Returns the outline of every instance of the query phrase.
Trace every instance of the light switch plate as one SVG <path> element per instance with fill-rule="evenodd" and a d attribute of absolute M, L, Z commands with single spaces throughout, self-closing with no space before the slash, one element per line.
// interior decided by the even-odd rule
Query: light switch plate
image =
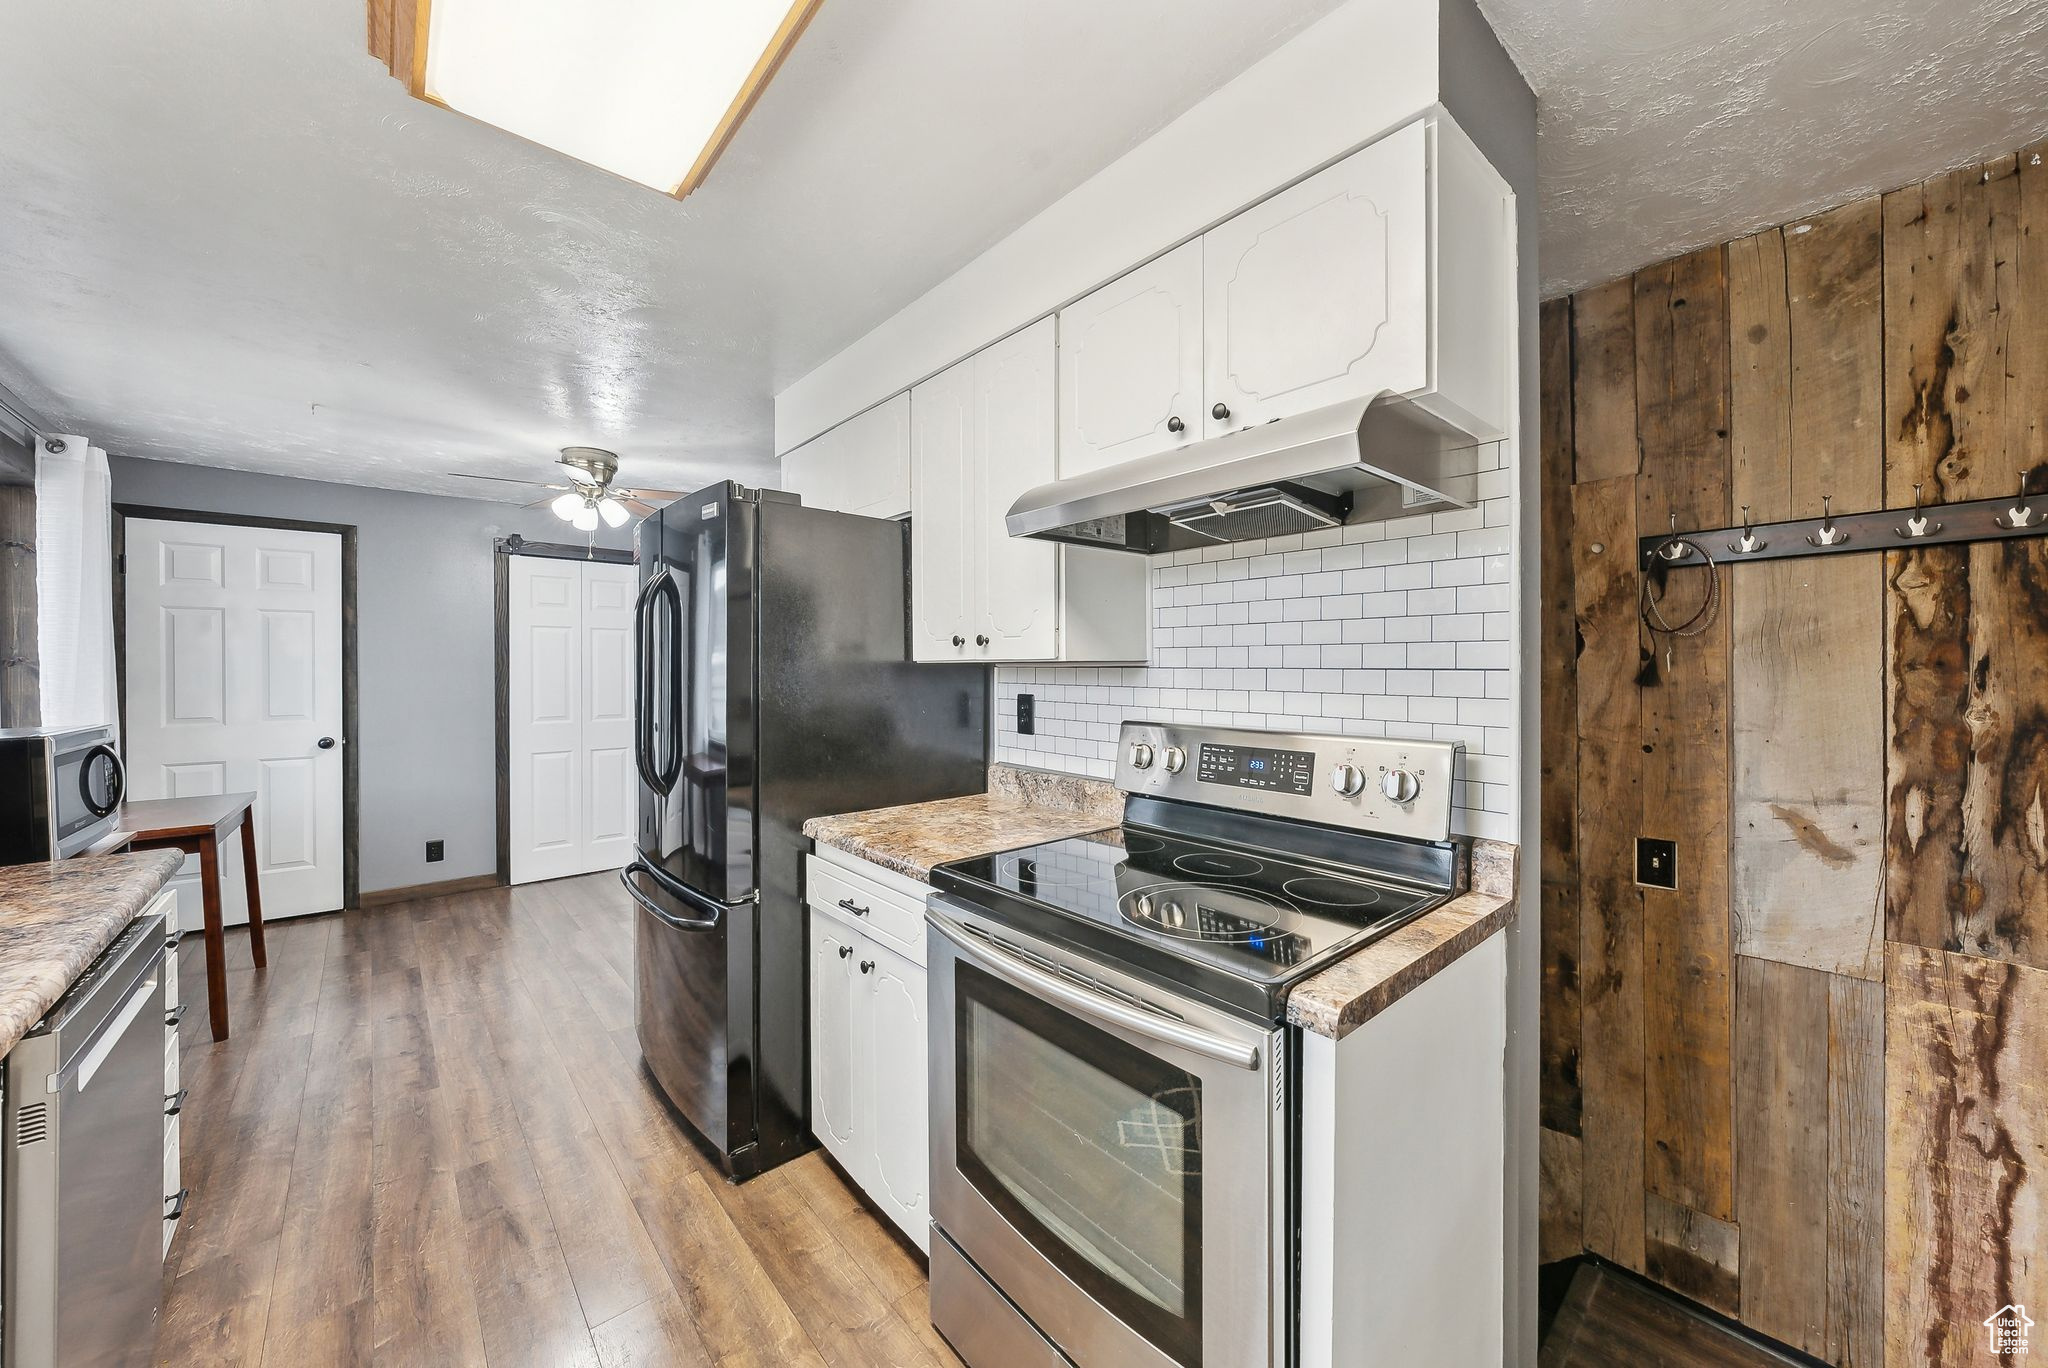
<path fill-rule="evenodd" d="M 1639 837 L 1636 844 L 1636 882 L 1639 886 L 1675 890 L 1677 886 L 1676 847 L 1673 841 Z"/>

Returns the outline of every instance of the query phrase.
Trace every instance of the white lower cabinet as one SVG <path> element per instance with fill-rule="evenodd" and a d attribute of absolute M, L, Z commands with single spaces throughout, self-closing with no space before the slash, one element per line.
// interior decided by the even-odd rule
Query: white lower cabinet
<path fill-rule="evenodd" d="M 812 855 L 807 870 L 810 934 L 811 1101 L 813 1132 L 874 1205 L 883 1211 L 924 1251 L 929 1239 L 927 1024 L 921 927 L 923 886 L 882 869 L 835 853 L 830 859 Z"/>

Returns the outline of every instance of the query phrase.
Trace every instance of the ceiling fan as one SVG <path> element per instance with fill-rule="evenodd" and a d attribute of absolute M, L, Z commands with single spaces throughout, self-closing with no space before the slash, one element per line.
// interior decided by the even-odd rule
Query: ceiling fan
<path fill-rule="evenodd" d="M 611 528 L 622 526 L 635 511 L 645 517 L 659 510 L 651 500 L 670 500 L 682 497 L 682 491 L 613 487 L 620 460 L 615 453 L 594 447 L 572 446 L 562 449 L 557 465 L 571 483 L 562 484 L 459 472 L 447 472 L 456 477 L 525 485 L 564 492 L 535 500 L 524 507 L 550 506 L 557 515 L 580 531 L 594 531 L 601 520 Z"/>

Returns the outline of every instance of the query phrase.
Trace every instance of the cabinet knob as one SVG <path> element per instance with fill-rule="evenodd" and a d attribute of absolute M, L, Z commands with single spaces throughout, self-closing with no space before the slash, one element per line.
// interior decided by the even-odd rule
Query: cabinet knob
<path fill-rule="evenodd" d="M 978 634 L 975 639 L 977 645 L 981 647 L 987 647 L 990 643 L 990 638 L 984 634 Z"/>
<path fill-rule="evenodd" d="M 963 647 L 965 643 L 965 639 L 962 635 L 956 634 L 951 639 L 952 643 L 956 648 Z"/>
<path fill-rule="evenodd" d="M 875 966 L 875 962 L 871 960 L 862 960 L 859 966 L 860 972 L 865 975 L 871 973 Z"/>
<path fill-rule="evenodd" d="M 1179 433 L 1183 431 L 1185 427 L 1184 421 L 1179 416 L 1171 416 L 1166 424 L 1168 432 Z"/>
<path fill-rule="evenodd" d="M 850 946 L 842 945 L 838 947 L 838 956 L 843 959 L 851 956 L 853 952 Z"/>
<path fill-rule="evenodd" d="M 1230 410 L 1227 404 L 1219 401 L 1213 407 L 1211 411 L 1213 418 L 1219 420 L 1227 419 L 1230 415 Z"/>

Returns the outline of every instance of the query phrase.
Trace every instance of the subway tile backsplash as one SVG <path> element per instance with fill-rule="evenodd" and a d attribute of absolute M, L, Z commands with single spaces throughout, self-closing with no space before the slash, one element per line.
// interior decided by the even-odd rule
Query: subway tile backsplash
<path fill-rule="evenodd" d="M 997 761 L 1113 777 L 1118 728 L 1126 718 L 1456 741 L 1466 747 L 1452 826 L 1465 835 L 1516 841 L 1516 712 L 1511 474 L 1497 467 L 1480 473 L 1480 502 L 1473 509 L 1153 557 L 1151 660 L 1143 667 L 1014 666 L 996 669 Z M 1036 696 L 1036 733 L 1016 731 L 1016 696 L 1022 691 Z"/>

